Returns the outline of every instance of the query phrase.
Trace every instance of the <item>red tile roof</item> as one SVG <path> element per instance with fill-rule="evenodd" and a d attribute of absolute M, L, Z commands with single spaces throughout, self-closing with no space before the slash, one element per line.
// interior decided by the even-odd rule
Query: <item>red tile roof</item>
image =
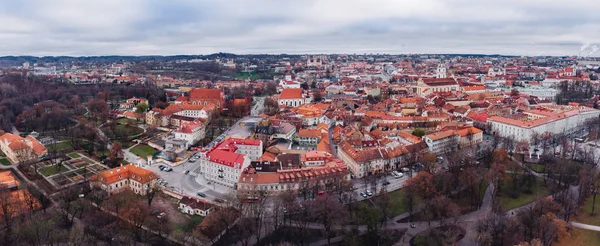
<path fill-rule="evenodd" d="M 302 89 L 300 88 L 284 88 L 281 93 L 279 97 L 279 99 L 302 99 Z"/>
<path fill-rule="evenodd" d="M 219 89 L 196 88 L 195 88 L 191 90 L 189 94 L 191 99 L 221 99 L 222 97 L 222 91 Z"/>

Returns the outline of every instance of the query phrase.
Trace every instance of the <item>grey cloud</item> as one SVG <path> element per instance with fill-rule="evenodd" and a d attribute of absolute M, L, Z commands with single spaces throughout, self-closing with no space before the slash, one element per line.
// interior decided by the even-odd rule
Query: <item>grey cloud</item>
<path fill-rule="evenodd" d="M 600 18 L 597 14 L 600 4 L 591 0 L 573 0 L 566 4 L 562 1 L 530 0 L 481 1 L 473 0 L 425 0 L 419 1 L 373 0 L 369 1 L 353 0 L 304 1 L 250 0 L 211 1 L 181 0 L 168 1 L 152 0 L 144 1 L 140 0 L 26 0 L 22 1 L 0 1 L 0 21 L 8 24 L 0 27 L 0 55 L 143 55 L 200 54 L 216 52 L 257 53 L 350 53 L 376 52 L 397 53 L 497 53 L 521 55 L 577 55 L 583 43 L 598 43 L 600 39 Z"/>

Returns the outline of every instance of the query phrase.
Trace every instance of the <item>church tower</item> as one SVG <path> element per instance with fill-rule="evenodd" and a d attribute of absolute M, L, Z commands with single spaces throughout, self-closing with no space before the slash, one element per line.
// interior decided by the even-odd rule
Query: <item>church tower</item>
<path fill-rule="evenodd" d="M 447 70 L 444 64 L 440 63 L 437 68 L 436 74 L 436 78 L 447 78 Z"/>

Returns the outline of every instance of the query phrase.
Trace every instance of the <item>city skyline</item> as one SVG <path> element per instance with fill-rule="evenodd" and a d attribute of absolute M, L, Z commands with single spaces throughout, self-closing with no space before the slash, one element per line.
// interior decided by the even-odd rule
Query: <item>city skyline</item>
<path fill-rule="evenodd" d="M 157 1 L 73 1 L 69 0 L 49 1 L 30 0 L 26 1 L 0 3 L 0 19 L 4 24 L 0 29 L 0 55 L 67 56 L 207 54 L 221 52 L 240 54 L 307 54 L 328 53 L 451 54 L 490 54 L 536 56 L 598 56 L 600 18 L 596 14 L 600 4 L 593 1 L 579 0 L 566 3 L 546 1 L 517 1 L 483 2 L 467 0 L 451 1 L 421 1 L 414 3 L 403 1 L 233 1 L 222 2 L 194 1 L 161 2 Z"/>

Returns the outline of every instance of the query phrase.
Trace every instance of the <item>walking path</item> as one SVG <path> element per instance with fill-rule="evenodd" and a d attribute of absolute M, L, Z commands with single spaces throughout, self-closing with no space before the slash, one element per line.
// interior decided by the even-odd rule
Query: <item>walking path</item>
<path fill-rule="evenodd" d="M 583 229 L 595 231 L 599 231 L 600 233 L 600 226 L 591 225 L 587 224 L 580 223 L 571 221 L 571 222 L 568 223 L 572 225 L 572 226 Z"/>

